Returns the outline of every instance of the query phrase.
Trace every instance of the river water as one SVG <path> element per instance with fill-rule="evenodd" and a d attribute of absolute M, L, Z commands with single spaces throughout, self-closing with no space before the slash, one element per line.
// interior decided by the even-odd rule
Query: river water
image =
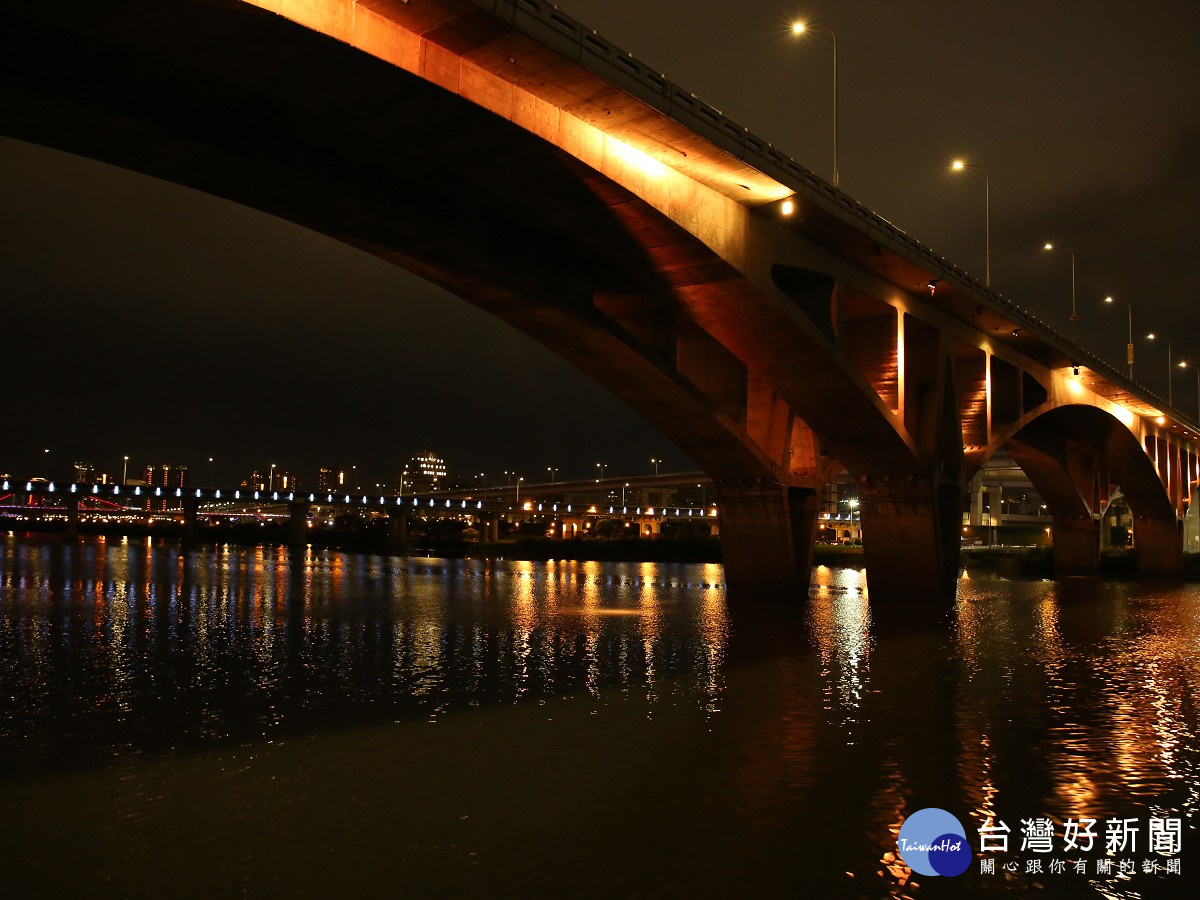
<path fill-rule="evenodd" d="M 747 604 L 726 596 L 719 565 L 449 560 L 227 547 L 186 550 L 154 540 L 89 539 L 77 544 L 10 535 L 0 547 L 0 895 L 19 897 L 405 896 L 410 897 L 955 897 L 1025 892 L 1054 897 L 1194 896 L 1200 864 L 1195 815 L 1200 789 L 1200 588 L 1084 579 L 1056 582 L 964 577 L 953 610 L 870 606 L 862 571 L 819 568 L 809 603 Z M 894 858 L 900 822 L 925 806 L 945 809 L 960 820 L 976 858 L 955 878 L 915 874 Z M 1093 852 L 1064 851 L 1064 822 L 1096 819 Z M 1108 820 L 1131 821 L 1136 845 L 1106 850 Z M 1008 848 L 983 850 L 978 828 L 1007 826 Z M 1039 851 L 1038 819 L 1053 821 L 1052 847 Z"/>

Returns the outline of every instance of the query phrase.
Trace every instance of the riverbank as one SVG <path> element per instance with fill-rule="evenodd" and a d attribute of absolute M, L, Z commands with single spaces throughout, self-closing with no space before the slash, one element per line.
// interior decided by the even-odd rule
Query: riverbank
<path fill-rule="evenodd" d="M 310 530 L 309 543 L 317 548 L 352 552 L 457 558 L 497 558 L 541 561 L 556 559 L 587 561 L 706 563 L 721 563 L 720 541 L 715 538 L 554 539 L 528 536 L 496 542 L 467 541 L 458 536 L 440 537 L 413 535 L 403 548 L 389 545 L 385 528 L 348 530 L 323 528 Z M 1054 578 L 1052 547 L 963 547 L 959 563 L 966 572 L 991 573 L 1010 578 Z M 212 526 L 200 529 L 195 545 L 227 544 L 237 546 L 282 545 L 287 543 L 287 525 L 270 522 Z M 104 525 L 84 524 L 80 530 L 83 537 L 93 536 L 182 540 L 183 528 L 174 523 Z M 814 566 L 856 568 L 864 565 L 862 546 L 817 544 L 814 549 Z M 1097 575 L 1114 578 L 1137 577 L 1137 554 L 1135 549 L 1103 550 Z M 50 535 L 64 533 L 64 523 L 47 523 L 35 531 L 10 525 L 0 533 Z M 1200 582 L 1200 554 L 1184 554 L 1182 578 Z"/>

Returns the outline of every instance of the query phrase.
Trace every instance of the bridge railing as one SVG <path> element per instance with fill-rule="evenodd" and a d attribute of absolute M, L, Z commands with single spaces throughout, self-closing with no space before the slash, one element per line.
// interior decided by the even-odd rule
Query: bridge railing
<path fill-rule="evenodd" d="M 137 485 L 105 485 L 80 483 L 58 484 L 52 481 L 33 480 L 13 482 L 9 479 L 0 482 L 0 491 L 39 496 L 71 498 L 100 497 L 124 500 L 169 499 L 213 503 L 261 503 L 327 505 L 339 505 L 415 512 L 435 512 L 451 514 L 494 513 L 539 514 L 582 516 L 646 516 L 666 518 L 716 518 L 717 507 L 622 505 L 530 501 L 514 506 L 477 499 L 423 496 L 375 495 L 323 492 L 281 491 L 234 488 L 169 487 Z"/>
<path fill-rule="evenodd" d="M 1162 399 L 1125 377 L 1120 371 L 1079 346 L 1032 313 L 1012 301 L 837 188 L 759 136 L 550 3 L 539 0 L 473 0 L 478 5 L 544 45 L 675 120 L 709 142 L 769 176 L 911 262 L 918 263 L 943 280 L 953 280 L 972 295 L 1035 334 L 1073 363 L 1085 366 L 1117 385 L 1141 396 L 1163 410 L 1168 408 Z M 1173 416 L 1196 431 L 1200 424 L 1173 410 Z"/>

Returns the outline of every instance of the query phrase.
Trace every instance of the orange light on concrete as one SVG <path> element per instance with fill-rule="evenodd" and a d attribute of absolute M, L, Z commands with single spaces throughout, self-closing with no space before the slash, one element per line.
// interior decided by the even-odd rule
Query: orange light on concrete
<path fill-rule="evenodd" d="M 605 135 L 605 148 L 625 164 L 645 175 L 652 178 L 659 178 L 667 174 L 668 170 L 667 166 L 647 154 L 612 136 Z"/>

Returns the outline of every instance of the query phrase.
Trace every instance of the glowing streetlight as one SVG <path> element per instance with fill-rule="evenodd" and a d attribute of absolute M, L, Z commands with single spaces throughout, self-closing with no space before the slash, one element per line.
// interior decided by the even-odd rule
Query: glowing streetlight
<path fill-rule="evenodd" d="M 1194 366 L 1192 367 L 1196 374 L 1197 388 L 1197 422 L 1200 422 L 1200 366 Z M 1178 367 L 1187 369 L 1189 366 L 1186 360 L 1183 360 L 1178 363 Z"/>
<path fill-rule="evenodd" d="M 123 457 L 124 461 L 123 465 L 122 484 L 123 485 L 127 483 L 127 472 L 128 462 L 130 458 L 128 455 Z"/>
<path fill-rule="evenodd" d="M 990 180 L 988 171 L 980 166 L 967 163 L 960 159 L 952 161 L 951 169 L 955 171 L 974 171 L 983 174 L 985 185 L 985 285 L 990 287 Z"/>
<path fill-rule="evenodd" d="M 1132 339 L 1132 314 L 1131 307 L 1127 301 L 1107 296 L 1104 301 L 1106 303 L 1121 303 L 1126 305 L 1128 313 L 1128 336 L 1127 349 L 1128 377 L 1132 383 L 1134 376 L 1134 345 Z"/>
<path fill-rule="evenodd" d="M 208 460 L 210 468 L 210 487 L 215 486 L 215 479 L 214 472 L 215 468 L 214 463 L 214 458 L 209 456 Z"/>
<path fill-rule="evenodd" d="M 822 26 L 813 26 L 798 21 L 793 23 L 791 29 L 793 34 L 800 35 L 811 33 L 819 33 L 828 34 L 832 40 L 833 98 L 833 172 L 832 183 L 833 187 L 838 188 L 840 183 L 838 157 L 838 103 L 837 80 L 837 40 L 835 32 L 830 28 Z"/>
<path fill-rule="evenodd" d="M 558 467 L 547 467 L 547 472 L 549 472 L 551 479 L 551 484 L 556 483 L 557 477 Z"/>
<path fill-rule="evenodd" d="M 598 480 L 597 479 L 598 483 L 602 482 L 604 478 L 604 472 L 607 464 L 598 462 L 596 466 L 600 471 L 600 476 Z"/>
<path fill-rule="evenodd" d="M 1076 323 L 1078 319 L 1076 308 L 1076 276 L 1075 257 L 1071 249 L 1064 247 L 1057 247 L 1051 242 L 1046 242 L 1043 246 L 1044 251 L 1053 251 L 1057 249 L 1061 250 L 1069 255 L 1071 263 L 1071 292 L 1072 310 L 1070 318 L 1072 325 L 1072 341 L 1075 341 Z"/>
<path fill-rule="evenodd" d="M 273 476 L 276 466 L 275 462 L 270 465 L 270 470 L 268 487 L 268 491 L 273 490 Z"/>
<path fill-rule="evenodd" d="M 625 505 L 626 491 L 630 486 L 627 482 L 622 485 L 621 504 L 623 508 Z"/>
<path fill-rule="evenodd" d="M 516 480 L 515 487 L 515 505 L 519 506 L 520 502 L 519 497 L 520 488 L 523 477 L 518 476 Z"/>
<path fill-rule="evenodd" d="M 655 458 L 651 458 L 650 461 L 654 466 L 654 474 L 657 476 L 659 473 L 659 467 L 663 460 Z"/>
<path fill-rule="evenodd" d="M 1146 335 L 1146 339 L 1151 341 L 1162 340 L 1166 343 L 1167 347 L 1168 383 L 1168 405 L 1173 407 L 1173 369 L 1171 360 L 1172 356 L 1171 345 L 1169 339 L 1161 337 L 1152 332 Z"/>

